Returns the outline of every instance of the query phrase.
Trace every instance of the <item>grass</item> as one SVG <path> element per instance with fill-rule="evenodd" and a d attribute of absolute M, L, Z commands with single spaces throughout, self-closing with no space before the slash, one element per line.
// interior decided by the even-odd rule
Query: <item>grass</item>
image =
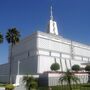
<path fill-rule="evenodd" d="M 90 90 L 90 84 L 82 84 L 80 85 L 72 85 L 72 90 Z M 52 86 L 52 88 L 51 86 L 52 90 L 70 90 L 68 86 L 69 85 L 61 85 L 57 86 Z M 39 87 L 38 90 L 49 90 L 48 87 Z M 5 87 L 6 84 L 4 84 L 0 83 L 0 87 Z"/>
<path fill-rule="evenodd" d="M 0 83 L 0 87 L 5 87 L 6 84 L 4 84 Z"/>
<path fill-rule="evenodd" d="M 72 90 L 90 90 L 90 84 L 84 84 L 82 85 L 72 85 Z M 61 86 L 60 84 L 59 86 L 55 86 L 51 87 L 52 89 L 53 90 L 70 90 L 68 86 L 67 85 L 63 85 Z M 37 90 L 49 90 L 48 87 L 41 87 Z"/>

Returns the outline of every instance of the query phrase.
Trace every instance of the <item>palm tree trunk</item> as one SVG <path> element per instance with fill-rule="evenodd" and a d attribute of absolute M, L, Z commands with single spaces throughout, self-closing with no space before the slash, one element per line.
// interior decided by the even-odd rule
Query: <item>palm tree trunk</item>
<path fill-rule="evenodd" d="M 70 90 L 72 90 L 71 83 L 70 79 L 68 82 L 68 83 Z"/>
<path fill-rule="evenodd" d="M 11 48 L 10 55 L 9 68 L 9 83 L 12 84 L 12 52 L 13 44 L 11 44 Z"/>
<path fill-rule="evenodd" d="M 70 90 L 72 90 L 71 84 L 69 84 L 69 86 Z"/>

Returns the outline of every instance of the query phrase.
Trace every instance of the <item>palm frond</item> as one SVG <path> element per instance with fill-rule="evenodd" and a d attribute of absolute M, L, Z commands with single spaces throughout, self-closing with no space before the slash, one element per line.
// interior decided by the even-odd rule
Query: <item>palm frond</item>
<path fill-rule="evenodd" d="M 78 77 L 74 76 L 70 79 L 77 84 L 79 81 L 80 83 L 80 79 Z"/>
<path fill-rule="evenodd" d="M 9 31 L 6 33 L 6 38 L 7 42 L 13 44 L 13 45 L 17 43 L 18 41 L 19 43 L 20 33 L 16 28 L 12 28 L 7 30 Z"/>
<path fill-rule="evenodd" d="M 79 80 L 80 79 L 73 74 L 73 73 L 68 70 L 67 69 L 67 73 L 66 71 L 59 79 L 59 82 L 63 83 L 64 82 L 68 83 L 66 84 L 73 82 L 77 83 L 76 84 L 81 81 Z"/>
<path fill-rule="evenodd" d="M 0 32 L 0 43 L 4 42 L 3 41 L 3 36 Z"/>
<path fill-rule="evenodd" d="M 31 90 L 29 89 L 32 88 L 37 87 L 37 83 L 36 79 L 32 76 L 27 76 L 29 75 L 23 77 L 23 81 L 27 90 Z"/>

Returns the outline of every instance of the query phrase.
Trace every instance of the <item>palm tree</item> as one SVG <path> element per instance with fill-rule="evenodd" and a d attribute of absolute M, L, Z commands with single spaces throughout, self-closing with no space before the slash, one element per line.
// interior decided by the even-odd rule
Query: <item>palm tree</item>
<path fill-rule="evenodd" d="M 11 45 L 10 58 L 9 65 L 10 63 L 9 74 L 9 83 L 12 83 L 11 71 L 12 65 L 12 49 L 14 45 L 18 42 L 19 42 L 20 33 L 19 32 L 16 28 L 12 28 L 7 30 L 9 31 L 7 32 L 5 37 L 6 37 L 7 42 Z"/>
<path fill-rule="evenodd" d="M 4 42 L 3 41 L 3 36 L 0 32 L 0 43 Z"/>
<path fill-rule="evenodd" d="M 79 80 L 79 78 L 74 75 L 70 70 L 66 70 L 68 71 L 64 73 L 64 75 L 59 78 L 59 82 L 64 83 L 62 82 L 66 82 L 70 89 L 71 90 L 72 90 L 71 83 L 74 82 L 77 84 Z"/>
<path fill-rule="evenodd" d="M 34 89 L 35 90 L 36 89 L 38 85 L 37 84 L 37 79 L 36 79 L 32 76 L 27 76 L 29 75 L 23 77 L 23 81 L 25 84 L 26 90 L 33 90 Z"/>

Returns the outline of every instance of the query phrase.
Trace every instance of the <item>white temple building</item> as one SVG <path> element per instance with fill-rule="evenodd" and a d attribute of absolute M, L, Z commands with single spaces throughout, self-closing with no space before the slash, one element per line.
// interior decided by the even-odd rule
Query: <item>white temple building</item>
<path fill-rule="evenodd" d="M 81 66 L 81 67 L 85 67 L 86 66 L 81 64 L 90 62 L 90 46 L 77 42 L 70 40 L 66 39 L 59 35 L 57 24 L 57 23 L 58 22 L 54 21 L 52 11 L 52 6 L 51 9 L 51 16 L 49 21 L 48 28 L 45 32 L 38 31 L 34 33 L 22 40 L 17 44 L 13 47 L 12 54 L 12 59 L 13 57 L 12 64 L 12 76 L 15 82 L 17 75 L 33 74 L 34 75 L 41 74 L 48 71 L 52 71 L 50 69 L 51 64 L 55 62 L 59 63 L 60 67 L 60 70 L 58 71 L 64 71 L 71 68 L 74 64 L 77 64 Z M 0 81 L 6 81 L 8 80 L 9 68 L 9 60 L 8 63 L 1 65 L 0 66 Z"/>

